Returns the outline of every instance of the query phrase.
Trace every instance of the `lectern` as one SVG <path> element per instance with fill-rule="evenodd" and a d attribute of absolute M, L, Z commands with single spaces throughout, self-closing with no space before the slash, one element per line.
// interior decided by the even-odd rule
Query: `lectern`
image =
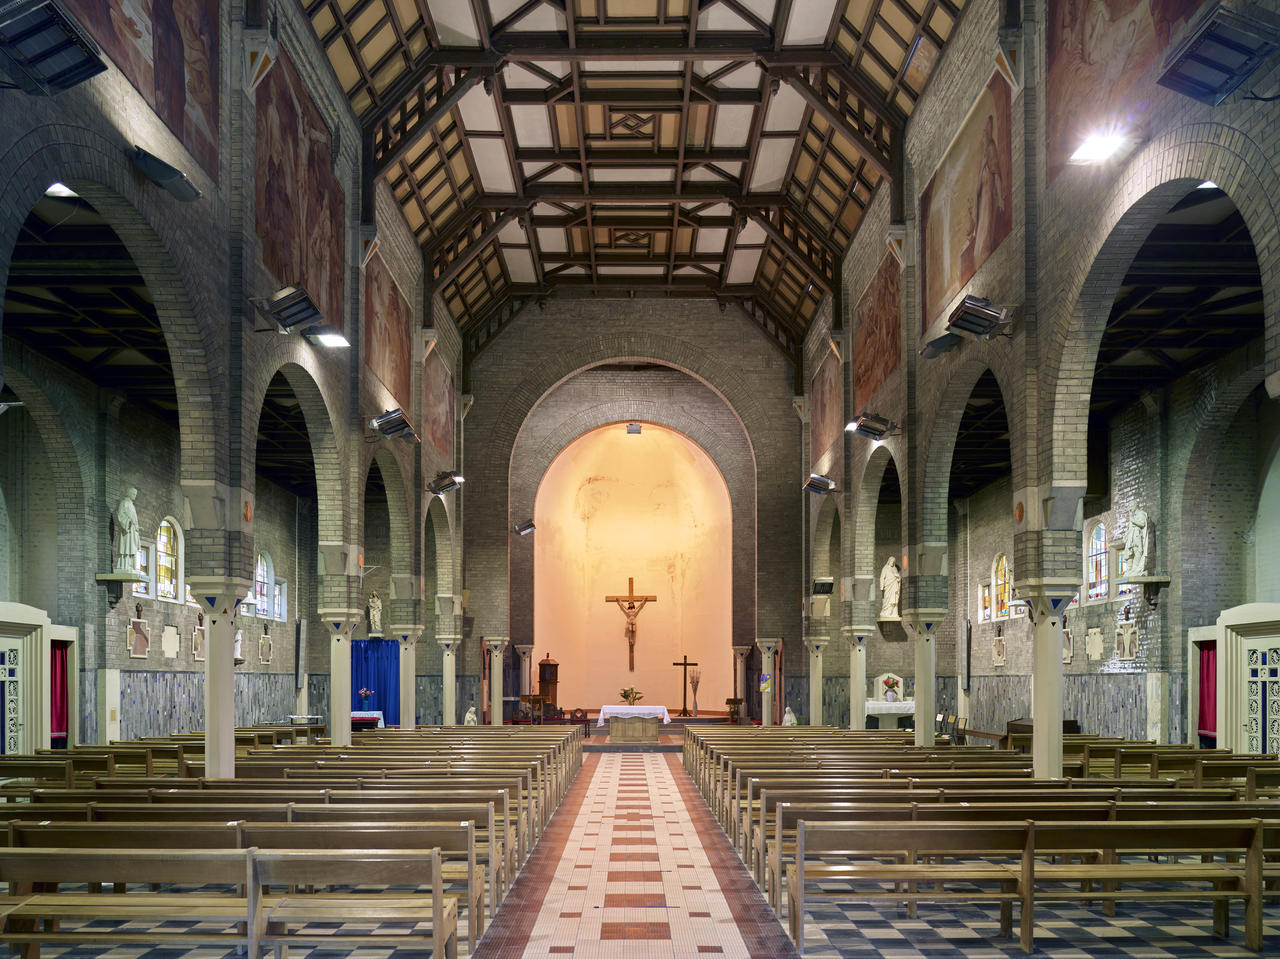
<path fill-rule="evenodd" d="M 558 700 L 558 663 L 551 659 L 549 652 L 543 660 L 538 663 L 539 694 L 543 697 L 543 710 L 553 710 L 557 708 Z"/>

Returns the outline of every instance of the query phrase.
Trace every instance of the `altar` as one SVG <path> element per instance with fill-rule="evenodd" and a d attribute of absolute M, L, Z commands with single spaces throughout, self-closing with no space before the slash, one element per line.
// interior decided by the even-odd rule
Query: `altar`
<path fill-rule="evenodd" d="M 877 728 L 880 720 L 881 716 L 903 717 L 908 716 L 914 716 L 915 708 L 914 700 L 896 701 L 868 700 L 865 705 L 866 715 L 876 717 L 877 727 L 868 724 L 868 728 Z"/>
<path fill-rule="evenodd" d="M 665 724 L 671 722 L 666 706 L 616 705 L 601 706 L 597 726 L 604 726 L 607 718 L 609 726 L 610 742 L 657 742 L 659 720 Z"/>
<path fill-rule="evenodd" d="M 351 717 L 352 729 L 358 730 L 378 728 L 385 728 L 384 715 L 382 710 L 351 710 Z"/>

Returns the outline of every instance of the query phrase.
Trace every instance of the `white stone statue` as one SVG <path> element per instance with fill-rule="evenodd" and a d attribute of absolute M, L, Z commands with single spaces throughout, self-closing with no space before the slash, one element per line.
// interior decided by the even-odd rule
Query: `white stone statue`
<path fill-rule="evenodd" d="M 465 715 L 463 723 L 464 726 L 478 726 L 478 720 L 476 706 L 470 706 Z"/>
<path fill-rule="evenodd" d="M 234 638 L 234 647 L 233 658 L 237 661 L 243 661 L 242 648 L 243 635 L 241 629 L 237 628 Z"/>
<path fill-rule="evenodd" d="M 1142 576 L 1148 573 L 1148 563 L 1150 539 L 1150 524 L 1146 511 L 1139 507 L 1132 512 L 1125 532 L 1121 557 L 1123 562 L 1125 576 Z"/>
<path fill-rule="evenodd" d="M 368 601 L 367 608 L 370 634 L 382 634 L 382 602 L 377 591 L 373 589 Z"/>
<path fill-rule="evenodd" d="M 120 502 L 115 513 L 115 527 L 116 539 L 114 551 L 113 572 L 128 572 L 136 570 L 138 566 L 138 555 L 140 548 L 140 535 L 136 510 L 134 503 L 138 490 L 131 486 L 127 490 L 126 495 Z"/>
<path fill-rule="evenodd" d="M 791 707 L 787 706 L 785 709 L 781 725 L 784 726 L 798 726 L 798 720 Z"/>
<path fill-rule="evenodd" d="M 895 557 L 889 555 L 880 573 L 879 582 L 882 598 L 879 619 L 899 619 L 899 604 L 901 575 L 897 566 Z"/>

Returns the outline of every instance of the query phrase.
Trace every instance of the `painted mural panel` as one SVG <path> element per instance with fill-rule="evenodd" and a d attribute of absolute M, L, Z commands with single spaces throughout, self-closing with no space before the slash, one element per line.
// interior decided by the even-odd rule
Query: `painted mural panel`
<path fill-rule="evenodd" d="M 1131 94 L 1133 86 L 1167 48 L 1174 34 L 1193 16 L 1204 0 L 1050 0 L 1047 45 L 1048 74 L 1047 123 L 1047 159 L 1049 179 L 1054 180 L 1089 133 L 1126 124 L 1140 105 Z"/>
<path fill-rule="evenodd" d="M 368 262 L 365 272 L 363 347 L 365 364 L 391 393 L 397 406 L 406 411 L 411 410 L 410 395 L 410 343 L 411 313 L 408 302 L 394 282 L 391 272 L 380 255 L 375 254 Z"/>
<path fill-rule="evenodd" d="M 63 0 L 69 10 L 203 168 L 213 179 L 218 178 L 220 0 Z"/>
<path fill-rule="evenodd" d="M 924 252 L 922 269 L 924 273 L 923 326 L 926 330 L 1012 230 L 1011 87 L 1001 74 L 993 74 L 920 198 Z"/>
<path fill-rule="evenodd" d="M 811 409 L 811 442 L 812 460 L 815 464 L 837 439 L 842 427 L 840 419 L 842 409 L 841 366 L 839 359 L 834 352 L 828 352 L 811 381 L 810 387 Z"/>
<path fill-rule="evenodd" d="M 303 285 L 329 323 L 343 329 L 344 194 L 331 169 L 331 135 L 289 57 L 283 54 L 258 88 L 256 110 L 257 153 L 255 197 L 256 205 L 256 233 L 262 243 L 263 263 L 283 285 Z"/>
<path fill-rule="evenodd" d="M 439 355 L 433 352 L 426 361 L 424 372 L 424 437 L 448 460 L 452 460 L 454 444 L 454 395 L 452 374 Z"/>
<path fill-rule="evenodd" d="M 882 260 L 856 307 L 856 331 L 854 341 L 854 412 L 862 412 L 874 394 L 897 367 L 901 351 L 900 309 L 901 299 L 900 267 L 896 257 L 889 252 Z"/>

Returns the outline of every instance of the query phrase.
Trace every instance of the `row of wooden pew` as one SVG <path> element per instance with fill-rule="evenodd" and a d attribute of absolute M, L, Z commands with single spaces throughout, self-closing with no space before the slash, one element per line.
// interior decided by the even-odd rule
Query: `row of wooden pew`
<path fill-rule="evenodd" d="M 1036 904 L 1047 900 L 1097 902 L 1111 914 L 1117 901 L 1187 899 L 1213 903 L 1215 932 L 1227 935 L 1230 902 L 1244 902 L 1245 945 L 1261 949 L 1264 900 L 1279 898 L 1280 858 L 1280 762 L 1273 756 L 1235 756 L 1218 751 L 1082 736 L 1069 738 L 1064 750 L 1076 775 L 1055 779 L 1034 779 L 1029 757 L 1015 740 L 1007 750 L 949 744 L 918 748 L 898 730 L 862 732 L 821 728 L 689 727 L 685 741 L 686 768 L 771 903 L 803 950 L 806 902 L 819 895 L 857 901 L 887 898 L 899 902 L 971 900 L 999 903 L 1002 932 L 1011 934 L 1014 903 L 1019 904 L 1021 946 L 1033 948 Z"/>
<path fill-rule="evenodd" d="M 297 932 L 305 922 L 431 922 L 433 954 L 455 954 L 458 918 L 465 917 L 471 949 L 582 764 L 581 731 L 571 727 L 448 727 L 358 734 L 352 746 L 335 747 L 322 740 L 286 745 L 249 741 L 238 746 L 236 779 L 205 779 L 199 754 L 182 754 L 172 776 L 154 775 L 156 752 L 150 764 L 119 759 L 136 756 L 138 743 L 86 746 L 60 757 L 17 757 L 0 775 L 15 776 L 2 788 L 9 846 L 0 854 L 0 880 L 11 883 L 0 941 L 22 945 L 26 955 L 38 955 L 39 943 L 189 943 L 164 925 L 149 932 L 140 923 L 109 929 L 85 924 L 93 918 L 153 920 L 209 910 L 209 921 L 246 911 L 227 923 L 250 949 L 308 943 Z M 408 886 L 408 892 L 377 897 L 377 909 L 391 901 L 390 911 L 378 913 L 363 896 L 310 894 L 308 889 L 333 886 Z M 234 873 L 234 889 L 209 891 L 190 877 L 206 876 L 215 885 Z M 116 757 L 111 771 L 89 774 L 87 758 Z M 38 778 L 42 762 L 71 763 L 48 779 Z M 66 883 L 94 883 L 88 894 L 67 892 Z M 380 935 L 363 943 L 391 946 L 405 944 Z M 208 873 L 187 865 L 187 860 L 213 862 Z M 153 853 L 157 847 L 170 850 L 171 867 Z M 325 874 L 325 856 L 346 865 Z M 325 944 L 346 945 L 326 935 Z"/>

